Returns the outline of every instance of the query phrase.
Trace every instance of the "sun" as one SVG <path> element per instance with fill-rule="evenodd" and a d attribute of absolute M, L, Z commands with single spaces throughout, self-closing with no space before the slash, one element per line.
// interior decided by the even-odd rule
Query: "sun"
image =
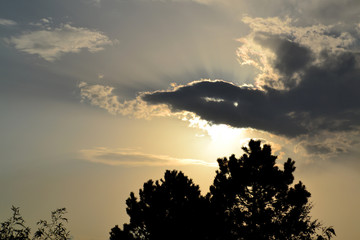
<path fill-rule="evenodd" d="M 210 138 L 209 147 L 208 145 L 208 150 L 219 157 L 228 156 L 232 154 L 236 154 L 241 152 L 241 149 L 249 138 L 246 135 L 246 129 L 240 128 L 234 128 L 230 126 L 223 124 L 218 125 L 212 124 L 214 125 L 207 125 L 205 130 Z"/>
<path fill-rule="evenodd" d="M 188 113 L 184 114 L 182 120 L 189 122 L 189 127 L 197 129 L 202 131 L 202 134 L 196 134 L 197 136 L 208 140 L 207 141 L 206 155 L 209 157 L 222 157 L 229 156 L 232 154 L 238 154 L 242 153 L 242 147 L 246 145 L 250 138 L 249 139 L 250 134 L 247 128 L 237 128 L 224 124 L 214 124 L 209 122 L 194 114 Z"/>
<path fill-rule="evenodd" d="M 242 136 L 243 130 L 241 129 L 236 129 L 224 124 L 219 124 L 221 125 L 212 125 L 207 127 L 206 129 L 208 133 L 208 134 L 211 138 L 212 142 L 223 145 L 224 144 L 228 144 L 232 142 L 238 138 Z"/>

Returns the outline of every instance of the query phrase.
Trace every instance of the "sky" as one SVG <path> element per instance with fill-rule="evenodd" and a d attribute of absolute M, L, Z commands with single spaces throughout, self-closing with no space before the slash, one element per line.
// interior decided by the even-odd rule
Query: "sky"
<path fill-rule="evenodd" d="M 74 240 L 93 240 L 108 239 L 110 229 L 129 220 L 125 211 L 125 201 L 131 191 L 138 192 L 145 180 L 162 178 L 166 169 L 181 170 L 198 184 L 205 195 L 213 180 L 217 166 L 216 159 L 234 154 L 239 158 L 243 153 L 241 149 L 252 137 L 270 145 L 280 164 L 290 157 L 296 162 L 295 178 L 302 181 L 312 194 L 312 216 L 328 226 L 334 226 L 338 240 L 360 239 L 360 212 L 358 204 L 360 200 L 360 99 L 360 4 L 358 0 L 252 0 L 0 0 L 0 190 L 0 222 L 11 216 L 11 205 L 18 206 L 27 223 L 34 229 L 36 220 L 49 218 L 52 210 L 67 207 L 69 222 L 68 227 Z"/>

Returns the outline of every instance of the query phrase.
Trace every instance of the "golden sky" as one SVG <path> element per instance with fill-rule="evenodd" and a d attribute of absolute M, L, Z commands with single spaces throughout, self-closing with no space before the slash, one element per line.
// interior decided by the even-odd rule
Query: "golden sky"
<path fill-rule="evenodd" d="M 68 209 L 69 227 L 74 240 L 90 240 L 107 239 L 110 228 L 128 221 L 125 209 L 125 201 L 131 191 L 137 192 L 148 179 L 160 179 L 167 168 L 181 170 L 200 186 L 203 193 L 207 192 L 215 174 L 217 158 L 243 153 L 241 149 L 252 137 L 271 145 L 280 164 L 289 157 L 296 161 L 296 178 L 303 181 L 312 194 L 313 216 L 334 227 L 339 239 L 360 239 L 359 227 L 360 174 L 360 105 L 358 90 L 360 86 L 359 44 L 360 40 L 360 5 L 357 0 L 252 1 L 234 0 L 56 0 L 49 1 L 1 0 L 0 5 L 0 134 L 0 186 L 1 192 L 0 209 L 1 221 L 11 214 L 11 205 L 18 206 L 27 223 L 34 227 L 37 220 L 49 217 L 50 211 L 64 206 Z"/>

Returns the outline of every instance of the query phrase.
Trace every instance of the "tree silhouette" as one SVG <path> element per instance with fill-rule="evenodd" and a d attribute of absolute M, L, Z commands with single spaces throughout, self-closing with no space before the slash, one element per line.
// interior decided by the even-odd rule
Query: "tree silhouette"
<path fill-rule="evenodd" d="M 164 175 L 164 179 L 154 182 L 150 180 L 144 184 L 143 188 L 139 192 L 139 200 L 135 197 L 134 193 L 130 193 L 130 198 L 126 200 L 127 207 L 126 211 L 130 217 L 130 224 L 124 224 L 123 230 L 115 226 L 110 233 L 110 240 L 127 239 L 146 239 L 150 240 L 173 239 L 205 239 L 206 235 L 206 231 L 203 219 L 206 216 L 208 208 L 208 202 L 200 193 L 199 186 L 195 184 L 181 172 L 167 170 Z"/>
<path fill-rule="evenodd" d="M 276 163 L 277 156 L 272 155 L 270 145 L 261 146 L 261 141 L 250 140 L 248 147 L 243 147 L 244 153 L 238 160 L 233 154 L 229 159 L 225 158 L 218 159 L 219 167 L 209 193 L 204 197 L 200 195 L 199 187 L 181 172 L 166 170 L 164 179 L 154 182 L 150 179 L 139 192 L 139 201 L 132 192 L 126 202 L 127 206 L 127 212 L 130 217 L 130 223 L 123 226 L 123 231 L 117 225 L 110 231 L 110 240 L 127 240 L 131 239 L 154 240 L 172 239 L 223 240 L 288 240 L 292 239 L 305 240 L 321 240 L 330 239 L 336 234 L 332 227 L 324 227 L 316 220 L 312 220 L 309 215 L 311 208 L 309 201 L 311 195 L 302 183 L 293 184 L 295 167 L 295 162 L 289 159 L 283 165 L 282 171 Z"/>
<path fill-rule="evenodd" d="M 330 239 L 335 233 L 332 228 L 323 228 L 317 220 L 312 220 L 309 215 L 311 207 L 309 200 L 310 194 L 306 189 L 302 182 L 292 185 L 294 180 L 295 162 L 289 159 L 284 163 L 282 171 L 276 164 L 276 156 L 272 155 L 270 146 L 265 144 L 262 148 L 260 141 L 250 140 L 248 147 L 243 148 L 245 153 L 238 159 L 233 155 L 228 159 L 226 158 L 218 159 L 219 169 L 216 173 L 213 185 L 210 188 L 210 192 L 208 196 L 212 209 L 215 211 L 216 215 L 215 221 L 221 230 L 218 233 L 216 239 L 235 239 L 253 239 L 260 240 L 279 239 L 277 240 L 298 239 L 304 240 L 311 239 Z"/>

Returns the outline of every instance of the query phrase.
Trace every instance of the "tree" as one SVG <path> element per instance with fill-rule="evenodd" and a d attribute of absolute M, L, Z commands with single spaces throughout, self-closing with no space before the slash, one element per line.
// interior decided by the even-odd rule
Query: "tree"
<path fill-rule="evenodd" d="M 199 187 L 181 172 L 166 170 L 164 180 L 154 182 L 150 180 L 144 184 L 143 189 L 139 191 L 139 201 L 132 192 L 126 202 L 127 206 L 127 212 L 130 217 L 130 223 L 123 226 L 123 231 L 117 225 L 110 231 L 110 240 L 153 240 L 172 239 L 223 240 L 320 240 L 331 239 L 335 234 L 333 227 L 324 227 L 316 220 L 312 220 L 309 214 L 311 209 L 309 199 L 311 195 L 301 181 L 293 185 L 295 166 L 295 162 L 289 159 L 284 163 L 282 171 L 276 163 L 277 156 L 272 155 L 270 145 L 261 145 L 260 141 L 251 140 L 247 147 L 243 147 L 244 153 L 238 160 L 233 154 L 229 159 L 225 158 L 218 159 L 219 167 L 209 193 L 204 197 L 200 194 Z"/>
<path fill-rule="evenodd" d="M 210 188 L 210 193 L 207 195 L 211 205 L 217 216 L 215 220 L 220 229 L 216 239 L 224 239 L 223 235 L 228 239 L 251 239 L 262 240 L 279 239 L 277 240 L 298 239 L 304 240 L 313 239 L 330 239 L 336 232 L 331 228 L 325 228 L 316 220 L 312 220 L 309 215 L 311 208 L 309 201 L 311 195 L 306 189 L 301 181 L 293 185 L 294 178 L 293 173 L 295 170 L 295 162 L 289 159 L 285 162 L 282 171 L 276 164 L 276 156 L 272 155 L 270 146 L 265 144 L 262 148 L 260 141 L 250 140 L 248 147 L 243 148 L 245 153 L 238 159 L 233 155 L 228 159 L 226 158 L 218 159 L 219 169 L 216 173 L 213 185 Z"/>
<path fill-rule="evenodd" d="M 126 239 L 141 239 L 154 240 L 171 239 L 175 240 L 186 239 L 206 239 L 205 225 L 203 220 L 207 213 L 208 207 L 208 202 L 200 193 L 199 186 L 195 184 L 181 172 L 167 170 L 164 175 L 164 179 L 154 182 L 150 180 L 144 184 L 143 188 L 139 192 L 139 199 L 136 198 L 133 192 L 130 194 L 130 198 L 126 200 L 127 207 L 126 211 L 130 217 L 130 224 L 124 224 L 123 230 L 115 226 L 110 233 L 111 240 Z"/>
<path fill-rule="evenodd" d="M 25 226 L 25 222 L 23 218 L 20 213 L 19 208 L 12 206 L 13 216 L 0 224 L 0 240 L 66 240 L 70 239 L 70 232 L 66 229 L 65 224 L 68 220 L 62 216 L 66 213 L 66 208 L 61 208 L 56 210 L 51 213 L 51 223 L 45 220 L 41 220 L 36 224 L 39 226 L 33 237 L 31 237 L 31 231 L 29 227 Z"/>
<path fill-rule="evenodd" d="M 126 231 L 122 231 L 118 226 L 119 225 L 115 225 L 115 227 L 111 229 L 110 236 L 109 240 L 119 240 L 130 239 L 129 236 L 128 236 Z"/>

